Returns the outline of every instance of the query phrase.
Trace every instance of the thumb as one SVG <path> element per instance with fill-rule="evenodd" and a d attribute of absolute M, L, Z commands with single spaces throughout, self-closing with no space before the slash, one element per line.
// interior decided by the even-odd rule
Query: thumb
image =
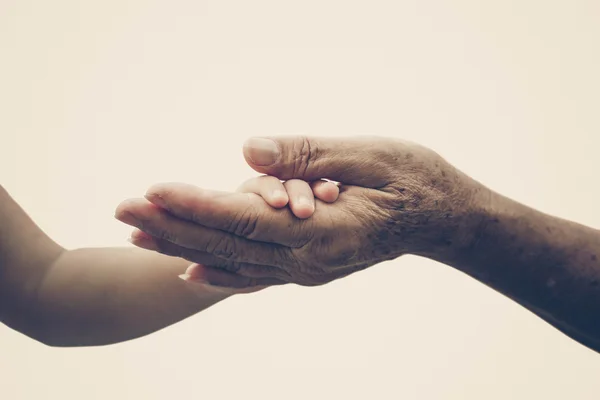
<path fill-rule="evenodd" d="M 299 136 L 279 136 L 277 137 L 255 137 L 246 141 L 243 150 L 246 161 L 257 172 L 274 176 L 282 180 L 297 179 L 312 181 L 325 178 L 346 184 L 372 188 L 379 188 L 387 185 L 394 179 L 397 172 L 397 162 L 401 149 L 396 142 L 390 139 L 374 137 L 322 138 Z"/>

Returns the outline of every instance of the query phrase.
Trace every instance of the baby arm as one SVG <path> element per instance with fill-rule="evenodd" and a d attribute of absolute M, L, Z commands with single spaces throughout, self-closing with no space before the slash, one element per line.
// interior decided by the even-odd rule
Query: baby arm
<path fill-rule="evenodd" d="M 178 276 L 186 271 L 190 263 L 184 260 L 136 248 L 90 248 L 66 250 L 45 235 L 8 194 L 0 187 L 0 321 L 13 328 L 43 343 L 53 346 L 95 346 L 116 343 L 147 335 L 188 317 L 238 292 L 234 290 L 225 291 L 204 285 L 186 285 Z M 295 208 L 296 187 L 285 184 L 283 197 L 267 189 L 276 186 L 271 179 L 257 178 L 242 186 L 242 191 L 253 191 L 262 196 L 273 207 L 285 207 L 288 203 Z M 324 190 L 315 186 L 315 195 Z M 332 184 L 327 184 L 326 192 L 330 193 Z M 308 185 L 303 186 L 296 183 L 304 191 Z M 299 209 L 305 209 L 301 203 Z"/>

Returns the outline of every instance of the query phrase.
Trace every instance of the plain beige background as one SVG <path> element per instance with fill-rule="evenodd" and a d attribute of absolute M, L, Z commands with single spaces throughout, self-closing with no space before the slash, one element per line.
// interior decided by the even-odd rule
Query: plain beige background
<path fill-rule="evenodd" d="M 600 1 L 558 1 L 538 0 L 284 1 L 208 1 L 156 0 L 52 1 L 0 0 L 0 181 L 44 230 L 65 247 L 125 246 L 129 228 L 113 219 L 114 208 L 123 198 L 141 196 L 151 183 L 178 180 L 216 189 L 232 189 L 253 174 L 241 158 L 241 145 L 247 136 L 280 133 L 335 135 L 374 134 L 404 137 L 433 147 L 462 169 L 502 193 L 547 212 L 600 227 L 597 147 L 600 143 Z M 450 268 L 408 256 L 320 288 L 285 287 L 228 300 L 201 314 L 149 337 L 106 348 L 66 350 L 48 348 L 0 326 L 0 398 L 7 399 L 343 399 L 597 399 L 600 394 L 600 356 L 570 340 L 516 304 Z"/>

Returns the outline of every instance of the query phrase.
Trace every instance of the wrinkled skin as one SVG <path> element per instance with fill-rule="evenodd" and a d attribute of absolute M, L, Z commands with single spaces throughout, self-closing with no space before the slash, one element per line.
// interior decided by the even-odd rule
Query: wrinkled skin
<path fill-rule="evenodd" d="M 246 287 L 292 283 L 303 285 L 321 285 L 384 261 L 394 259 L 404 254 L 415 254 L 437 259 L 446 259 L 468 248 L 476 238 L 486 197 L 487 189 L 460 172 L 431 150 L 410 142 L 370 137 L 340 139 L 275 137 L 278 152 L 272 165 L 262 166 L 266 142 L 254 148 L 251 142 L 245 148 L 246 160 L 256 170 L 284 180 L 295 178 L 312 181 L 324 178 L 341 182 L 341 192 L 336 202 L 330 204 L 317 200 L 314 216 L 303 220 L 296 218 L 289 209 L 275 209 L 268 206 L 261 197 L 251 194 L 214 192 L 183 184 L 169 183 L 154 185 L 147 193 L 146 200 L 130 200 L 120 204 L 116 217 L 146 233 L 144 242 L 134 244 L 210 267 L 202 273 L 202 279 L 217 286 Z"/>

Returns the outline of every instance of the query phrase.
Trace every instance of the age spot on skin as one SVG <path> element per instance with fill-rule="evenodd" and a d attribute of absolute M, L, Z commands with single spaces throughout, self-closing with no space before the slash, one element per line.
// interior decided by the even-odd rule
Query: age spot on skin
<path fill-rule="evenodd" d="M 597 256 L 594 254 L 592 254 L 590 258 L 592 261 L 597 261 Z"/>

